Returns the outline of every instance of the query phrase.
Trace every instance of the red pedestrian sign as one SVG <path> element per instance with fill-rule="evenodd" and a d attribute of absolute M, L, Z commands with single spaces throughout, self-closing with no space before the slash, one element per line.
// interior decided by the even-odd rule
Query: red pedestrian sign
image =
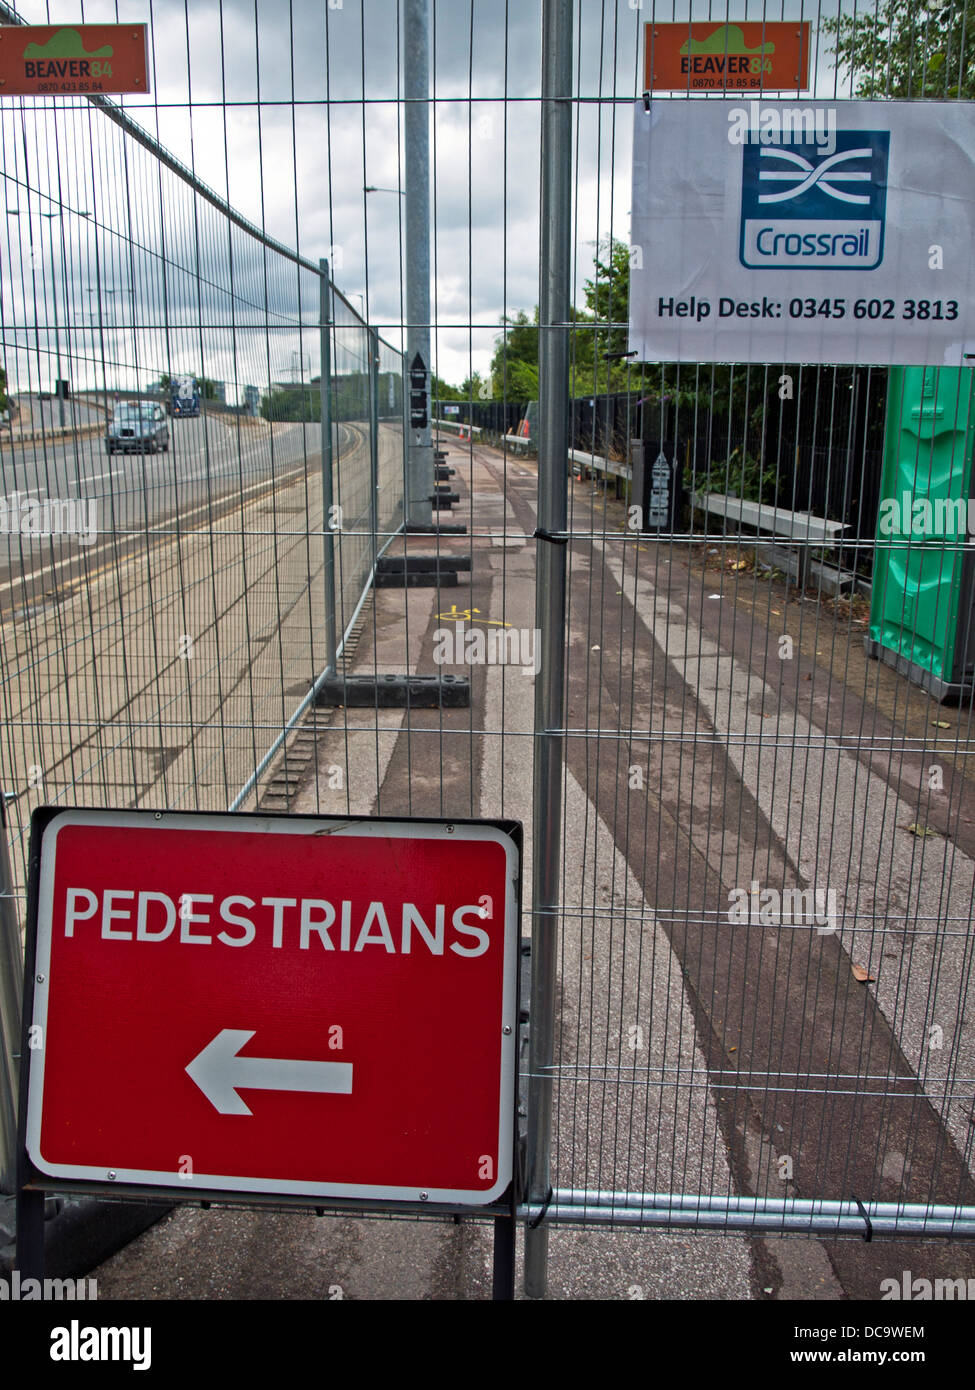
<path fill-rule="evenodd" d="M 37 860 L 28 932 L 26 1153 L 39 1182 L 180 1190 L 185 1195 L 226 1192 L 374 1201 L 488 1205 L 511 1183 L 517 1030 L 519 828 L 510 823 L 402 821 L 44 809 L 36 815 L 31 857 Z"/>

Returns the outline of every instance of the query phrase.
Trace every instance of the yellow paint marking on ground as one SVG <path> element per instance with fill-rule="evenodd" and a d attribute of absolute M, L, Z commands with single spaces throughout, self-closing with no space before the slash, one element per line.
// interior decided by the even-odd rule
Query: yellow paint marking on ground
<path fill-rule="evenodd" d="M 483 625 L 492 625 L 502 627 L 511 627 L 509 623 L 489 619 L 480 616 L 481 609 L 473 608 L 467 608 L 460 611 L 454 603 L 449 611 L 435 614 L 437 620 L 460 622 L 461 621 L 472 621 L 475 614 L 479 615 L 477 620 Z"/>

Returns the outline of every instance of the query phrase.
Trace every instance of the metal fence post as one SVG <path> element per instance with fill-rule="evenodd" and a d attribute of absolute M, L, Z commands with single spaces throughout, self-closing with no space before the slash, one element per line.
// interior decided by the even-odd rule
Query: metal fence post
<path fill-rule="evenodd" d="M 371 497 L 370 520 L 372 543 L 371 568 L 375 569 L 379 552 L 379 468 L 378 453 L 379 449 L 378 432 L 378 374 L 380 362 L 379 336 L 377 332 L 367 328 L 369 362 L 370 453 L 370 493 Z"/>
<path fill-rule="evenodd" d="M 430 412 L 431 395 L 430 272 L 429 63 L 429 0 L 406 0 L 404 15 L 405 173 L 407 346 L 405 368 L 406 384 L 409 390 L 408 423 L 406 521 L 424 525 L 432 524 L 434 483 L 433 451 Z M 422 402 L 422 424 L 410 422 L 415 389 L 417 406 Z M 417 371 L 417 388 L 413 388 L 411 373 Z"/>
<path fill-rule="evenodd" d="M 14 890 L 8 851 L 6 817 L 2 792 L 0 792 L 0 1192 L 9 1194 L 16 1190 L 19 1055 L 21 1047 L 23 964 L 20 929 L 14 904 Z"/>
<path fill-rule="evenodd" d="M 333 526 L 333 448 L 331 415 L 330 286 L 328 260 L 319 261 L 320 271 L 320 387 L 321 455 L 323 505 L 324 579 L 326 670 L 328 674 L 336 674 L 337 652 L 335 569 L 335 547 Z"/>
<path fill-rule="evenodd" d="M 569 389 L 568 330 L 571 252 L 571 130 L 572 0 L 544 0 L 542 17 L 541 162 L 539 333 L 539 478 L 536 583 L 536 625 L 541 635 L 541 664 L 535 686 L 534 732 L 532 966 L 528 1140 L 529 1200 L 544 1203 L 550 1189 L 552 1108 L 562 792 L 561 788 L 564 712 L 565 630 L 566 617 L 567 433 Z M 525 1288 L 530 1297 L 544 1296 L 547 1280 L 547 1228 L 543 1225 L 526 1231 Z"/>

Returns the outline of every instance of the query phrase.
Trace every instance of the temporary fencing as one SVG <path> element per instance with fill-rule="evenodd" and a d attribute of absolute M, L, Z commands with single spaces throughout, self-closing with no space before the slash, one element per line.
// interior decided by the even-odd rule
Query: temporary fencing
<path fill-rule="evenodd" d="M 408 396 L 402 351 L 402 221 L 397 196 L 403 168 L 402 32 L 366 0 L 317 14 L 291 7 L 291 83 L 241 101 L 257 119 L 291 122 L 289 190 L 299 227 L 300 169 L 327 163 L 330 221 L 315 224 L 313 260 L 254 225 L 153 141 L 82 100 L 2 107 L 5 211 L 21 225 L 4 250 L 3 327 L 6 371 L 22 402 L 4 449 L 5 491 L 94 505 L 93 537 L 9 534 L 3 592 L 0 761 L 19 909 L 29 812 L 42 803 L 248 809 L 260 803 L 264 775 L 283 767 L 281 810 L 518 818 L 530 826 L 531 997 L 521 1081 L 529 1291 L 544 1290 L 547 1230 L 557 1224 L 838 1236 L 975 1235 L 975 1041 L 970 1020 L 975 852 L 971 804 L 972 662 L 946 710 L 917 679 L 915 648 L 876 662 L 892 603 L 909 635 L 921 587 L 939 634 L 949 605 L 960 650 L 972 649 L 971 541 L 967 534 L 887 544 L 876 533 L 893 430 L 887 369 L 835 365 L 627 362 L 629 135 L 642 93 L 641 36 L 652 7 L 558 0 L 518 8 L 434 5 L 432 372 L 464 395 L 457 415 L 438 415 L 466 536 L 428 535 L 441 588 L 373 594 L 377 561 L 403 546 Z M 530 634 L 534 673 L 455 655 L 448 671 L 471 678 L 469 707 L 318 712 L 311 754 L 329 749 L 334 787 L 314 760 L 292 778 L 293 735 L 332 673 L 442 672 L 436 644 L 456 627 Z M 103 432 L 118 396 L 164 403 L 177 374 L 201 383 L 200 419 L 168 418 L 169 452 L 106 455 Z M 970 471 L 970 367 L 921 387 L 953 429 L 948 454 Z M 537 399 L 537 464 L 505 441 Z M 363 276 L 363 313 L 334 287 L 342 252 Z M 226 92 L 189 117 L 227 135 Z M 953 95 L 954 49 L 937 92 L 875 87 L 868 96 Z M 926 439 L 915 437 L 913 476 L 919 487 L 933 473 Z M 860 90 L 840 64 L 822 102 Z M 914 33 L 912 52 L 929 57 L 941 30 Z M 41 398 L 69 378 L 70 399 Z M 343 179 L 356 198 L 330 206 Z M 304 55 L 327 53 L 325 76 Z M 832 1256 L 841 1280 L 854 1262 Z"/>

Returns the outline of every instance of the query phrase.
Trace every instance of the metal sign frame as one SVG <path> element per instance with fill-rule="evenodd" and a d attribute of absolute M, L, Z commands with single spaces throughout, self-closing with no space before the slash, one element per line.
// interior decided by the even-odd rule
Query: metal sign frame
<path fill-rule="evenodd" d="M 283 1207 L 352 1212 L 417 1212 L 492 1217 L 505 1228 L 496 1230 L 496 1293 L 498 1288 L 500 1247 L 501 1289 L 507 1288 L 508 1247 L 513 1281 L 514 1215 L 520 1198 L 517 1124 L 518 1084 L 522 828 L 519 822 L 430 818 L 281 815 L 263 813 L 116 811 L 41 806 L 32 817 L 25 954 L 18 1154 L 18 1267 L 33 1272 L 43 1266 L 43 1201 L 45 1192 L 74 1192 L 118 1198 L 160 1198 L 173 1202 Z M 202 1175 L 189 1192 L 173 1174 L 170 1182 L 159 1180 L 159 1173 L 120 1171 L 112 1182 L 81 1171 L 68 1172 L 55 1161 L 47 1170 L 35 1161 L 43 1104 L 43 1050 L 30 1048 L 32 1026 L 46 1027 L 52 903 L 57 832 L 67 825 L 142 826 L 160 829 L 258 830 L 255 821 L 276 834 L 301 834 L 313 825 L 333 832 L 347 828 L 365 836 L 386 834 L 442 827 L 458 839 L 492 840 L 503 845 L 507 862 L 503 941 L 502 1015 L 505 1032 L 500 1049 L 501 1063 L 498 1154 L 500 1191 L 488 1202 L 472 1201 L 459 1193 L 430 1191 L 431 1201 L 409 1200 L 391 1190 L 368 1190 L 351 1185 L 300 1183 Z"/>

